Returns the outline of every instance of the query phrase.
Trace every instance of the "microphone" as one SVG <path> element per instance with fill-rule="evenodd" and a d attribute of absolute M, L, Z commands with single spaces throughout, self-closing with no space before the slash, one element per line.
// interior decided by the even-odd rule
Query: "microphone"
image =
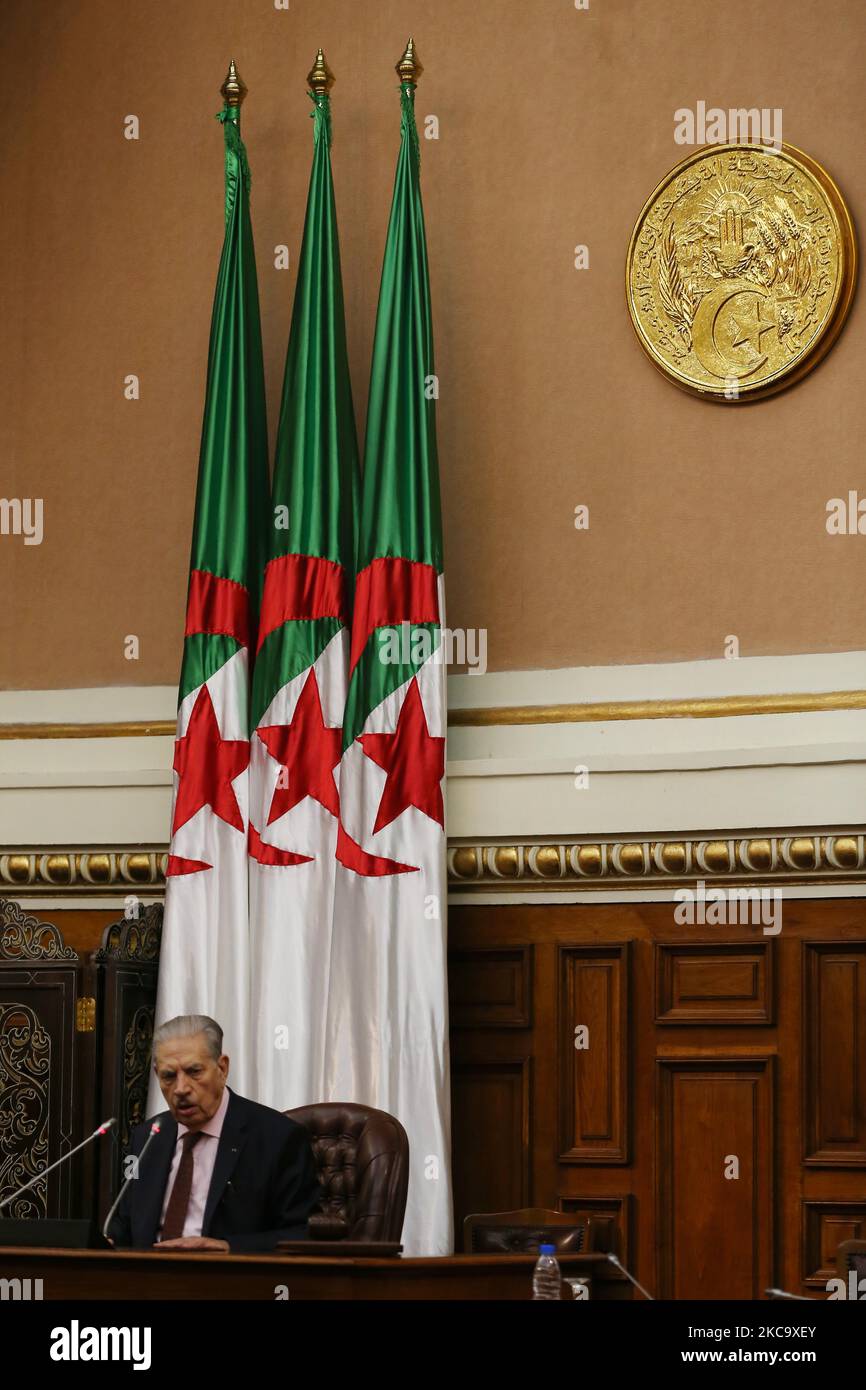
<path fill-rule="evenodd" d="M 136 1179 L 138 1167 L 153 1140 L 160 1131 L 162 1125 L 157 1121 L 153 1121 L 150 1132 L 137 1159 L 136 1167 L 123 1183 L 119 1192 L 106 1217 L 102 1230 L 103 1237 L 108 1240 L 108 1228 L 130 1183 Z"/>
<path fill-rule="evenodd" d="M 0 1211 L 14 1201 L 17 1197 L 43 1179 L 49 1173 L 64 1163 L 80 1150 L 85 1147 L 98 1137 L 104 1136 L 116 1122 L 116 1118 L 112 1117 L 101 1125 L 89 1136 L 74 1148 L 46 1168 L 26 1183 L 0 1202 Z"/>
<path fill-rule="evenodd" d="M 812 1299 L 806 1296 L 799 1295 L 777 1288 L 768 1288 L 763 1291 L 767 1297 L 779 1300 L 804 1301 L 821 1301 Z"/>
<path fill-rule="evenodd" d="M 628 1280 L 643 1294 L 645 1298 L 651 1301 L 655 1301 L 654 1298 L 625 1267 L 615 1254 L 608 1252 L 606 1258 L 625 1275 Z"/>

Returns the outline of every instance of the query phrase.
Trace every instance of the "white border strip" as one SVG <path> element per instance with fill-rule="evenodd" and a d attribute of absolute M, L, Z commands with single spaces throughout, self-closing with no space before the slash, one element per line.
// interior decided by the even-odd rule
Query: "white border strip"
<path fill-rule="evenodd" d="M 456 675 L 448 678 L 449 709 L 455 710 L 493 706 L 552 705 L 630 700 L 697 699 L 714 697 L 829 692 L 837 690 L 866 689 L 866 650 L 839 653 L 710 660 L 691 662 L 567 668 L 554 670 L 497 672 L 480 675 Z"/>
<path fill-rule="evenodd" d="M 843 652 L 663 663 L 498 672 L 448 676 L 448 699 L 451 710 L 520 705 L 551 705 L 629 700 L 693 699 L 797 693 L 816 694 L 839 690 L 866 689 L 866 650 Z M 0 723 L 120 723 L 130 721 L 175 719 L 177 686 L 130 686 L 71 689 L 0 691 Z"/>

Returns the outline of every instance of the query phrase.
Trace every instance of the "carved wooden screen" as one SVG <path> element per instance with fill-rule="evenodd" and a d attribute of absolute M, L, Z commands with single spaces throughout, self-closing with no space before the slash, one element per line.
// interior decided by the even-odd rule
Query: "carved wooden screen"
<path fill-rule="evenodd" d="M 122 1179 L 121 1166 L 132 1128 L 145 1118 L 156 995 L 159 951 L 163 906 L 152 905 L 142 909 L 138 918 L 116 922 L 105 930 L 100 948 L 94 953 L 90 963 L 95 997 L 99 1051 L 95 1123 L 114 1115 L 117 1120 L 110 1142 L 95 1155 L 94 1187 L 97 1213 L 100 1221 L 110 1205 Z"/>
<path fill-rule="evenodd" d="M 81 1082 L 77 1070 L 76 1015 L 83 965 L 77 953 L 66 945 L 58 927 L 27 914 L 18 903 L 0 897 L 0 1201 L 72 1149 L 82 1136 Z M 74 1158 L 16 1199 L 2 1214 L 21 1218 L 62 1217 L 79 1214 L 83 1173 Z"/>

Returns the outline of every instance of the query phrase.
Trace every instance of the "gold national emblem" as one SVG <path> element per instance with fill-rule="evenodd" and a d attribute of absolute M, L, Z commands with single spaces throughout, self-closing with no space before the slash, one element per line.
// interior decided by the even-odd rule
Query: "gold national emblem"
<path fill-rule="evenodd" d="M 785 388 L 811 370 L 833 344 L 847 316 L 855 288 L 857 251 L 852 219 L 839 190 L 823 168 L 793 147 L 732 144 L 702 148 L 674 168 L 650 196 L 637 221 L 628 250 L 626 281 L 628 308 L 640 342 L 656 366 L 682 388 L 710 399 L 747 401 Z"/>

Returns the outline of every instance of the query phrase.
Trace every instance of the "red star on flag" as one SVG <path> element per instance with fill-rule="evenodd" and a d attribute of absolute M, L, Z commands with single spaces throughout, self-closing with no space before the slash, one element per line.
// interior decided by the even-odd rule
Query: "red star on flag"
<path fill-rule="evenodd" d="M 332 770 L 340 763 L 342 728 L 325 726 L 315 670 L 311 668 L 299 698 L 290 724 L 260 727 L 257 732 L 270 754 L 282 767 L 274 792 L 267 821 L 270 825 L 309 795 L 336 818 L 339 813 L 338 793 Z"/>
<path fill-rule="evenodd" d="M 388 825 L 410 806 L 415 807 L 444 827 L 444 810 L 441 783 L 444 773 L 445 737 L 430 737 L 417 680 L 413 678 L 408 688 L 394 734 L 363 734 L 359 739 L 367 756 L 388 773 L 372 833 Z"/>
<path fill-rule="evenodd" d="M 243 832 L 246 826 L 231 782 L 249 765 L 249 741 L 222 739 L 213 704 L 207 685 L 203 685 L 196 699 L 184 736 L 176 740 L 173 767 L 180 774 L 172 830 L 172 835 L 206 805 L 226 823 Z"/>

